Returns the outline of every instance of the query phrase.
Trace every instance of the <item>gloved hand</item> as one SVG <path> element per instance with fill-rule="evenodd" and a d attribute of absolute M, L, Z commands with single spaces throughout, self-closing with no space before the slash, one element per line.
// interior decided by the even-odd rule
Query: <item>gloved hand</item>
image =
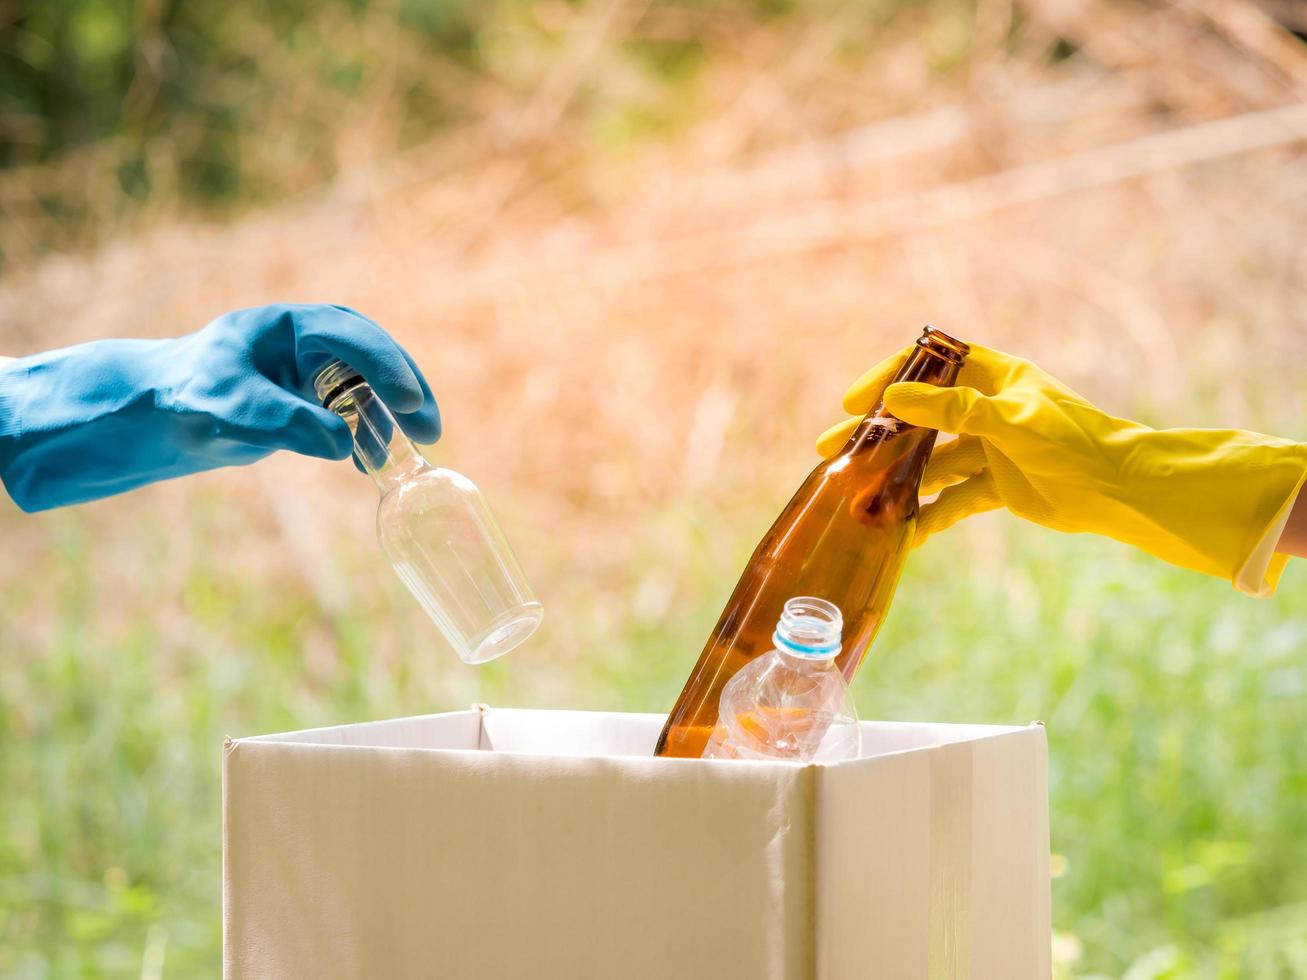
<path fill-rule="evenodd" d="M 395 414 L 405 432 L 419 442 L 435 442 L 440 436 L 440 415 L 431 390 L 411 357 L 374 322 L 347 307 L 278 304 L 225 314 L 194 334 L 169 340 L 102 340 L 0 364 L 0 477 L 17 505 L 29 512 L 96 499 L 156 481 L 228 465 L 248 464 L 281 449 L 338 460 L 351 454 L 352 436 L 345 421 L 316 402 L 312 385 L 316 372 L 335 357 L 354 367 Z"/>
<path fill-rule="evenodd" d="M 888 384 L 907 354 L 905 350 L 865 373 L 844 395 L 844 410 L 862 416 L 883 397 L 887 410 L 907 423 L 958 434 L 958 439 L 937 446 L 926 470 L 920 493 L 940 497 L 921 509 L 916 538 L 918 544 L 968 515 L 1004 507 L 1031 521 L 1065 532 L 1095 532 L 1133 545 L 1165 561 L 1231 580 L 1239 590 L 1262 596 L 1273 592 L 1288 556 L 1273 554 L 1280 532 L 1307 475 L 1307 445 L 1239 430 L 1157 429 L 1107 415 L 1030 362 L 974 344 L 953 389 L 915 383 Z M 841 448 L 858 419 L 851 419 L 826 431 L 818 440 L 818 450 L 829 457 Z"/>

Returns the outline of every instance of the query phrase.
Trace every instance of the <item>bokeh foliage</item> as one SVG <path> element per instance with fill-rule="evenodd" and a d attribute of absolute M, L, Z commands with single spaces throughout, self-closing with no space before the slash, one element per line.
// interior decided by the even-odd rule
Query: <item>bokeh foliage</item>
<path fill-rule="evenodd" d="M 15 0 L 0 7 L 0 167 L 25 168 L 33 182 L 40 211 L 30 221 L 39 240 L 28 250 L 96 241 L 147 201 L 211 210 L 254 206 L 319 184 L 340 171 L 343 150 L 333 140 L 343 121 L 385 112 L 396 127 L 387 149 L 405 145 L 466 116 L 473 102 L 461 81 L 485 69 L 477 44 L 482 23 L 495 16 L 495 4 L 448 0 L 405 0 L 401 3 L 333 2 L 179 2 L 175 0 Z"/>
<path fill-rule="evenodd" d="M 272 122 L 303 129 L 288 135 L 308 146 L 321 144 L 329 118 L 313 100 L 337 91 L 343 100 L 358 94 L 365 75 L 377 71 L 382 60 L 412 54 L 478 67 L 477 34 L 480 22 L 494 14 L 493 6 L 456 0 L 410 1 L 398 4 L 288 2 L 270 5 L 249 2 L 209 3 L 53 0 L 10 3 L 0 24 L 0 79 L 5 99 L 5 127 L 0 149 L 0 166 L 47 162 L 66 152 L 111 137 L 125 145 L 136 165 L 145 165 L 150 144 L 165 137 L 174 142 L 184 190 L 199 197 L 219 199 L 246 188 L 245 181 L 272 177 L 238 165 L 245 138 L 268 139 Z M 459 114 L 458 95 L 416 75 L 402 95 L 414 127 L 422 132 Z M 385 50 L 365 33 L 384 21 L 393 46 Z M 308 93 L 298 107 L 312 110 L 299 117 L 269 115 Z M 196 140 L 177 140 L 176 126 Z"/>

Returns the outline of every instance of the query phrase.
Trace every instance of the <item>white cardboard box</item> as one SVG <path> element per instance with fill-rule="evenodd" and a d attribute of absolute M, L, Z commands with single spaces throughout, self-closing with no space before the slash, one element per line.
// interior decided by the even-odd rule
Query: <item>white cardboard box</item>
<path fill-rule="evenodd" d="M 585 712 L 483 709 L 227 741 L 224 753 L 224 972 L 228 980 L 315 978 L 620 978 L 624 980 L 862 980 L 1047 980 L 1051 972 L 1046 740 L 1042 728 L 864 722 L 864 758 L 832 766 L 663 759 L 650 756 L 663 717 Z"/>

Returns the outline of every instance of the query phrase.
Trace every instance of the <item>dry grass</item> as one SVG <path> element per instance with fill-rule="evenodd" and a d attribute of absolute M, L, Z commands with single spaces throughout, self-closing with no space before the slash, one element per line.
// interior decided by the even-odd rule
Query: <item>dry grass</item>
<path fill-rule="evenodd" d="M 807 464 L 811 436 L 833 417 L 843 383 L 933 319 L 974 340 L 1026 353 L 1115 410 L 1169 423 L 1283 426 L 1304 414 L 1303 375 L 1283 350 L 1304 331 L 1301 229 L 1307 214 L 1301 45 L 1283 40 L 1240 43 L 1211 28 L 1252 9 L 1235 4 L 1141 12 L 1119 3 L 1046 3 L 979 5 L 976 44 L 1021 18 L 1004 57 L 975 55 L 968 72 L 931 70 L 970 25 L 906 18 L 880 32 L 875 49 L 848 54 L 853 13 L 782 29 L 743 25 L 692 92 L 675 137 L 610 147 L 573 105 L 604 68 L 602 50 L 621 34 L 665 38 L 714 28 L 687 9 L 598 3 L 574 15 L 571 40 L 529 104 L 492 109 L 478 130 L 450 134 L 408 155 L 348 174 L 338 185 L 228 227 L 169 220 L 93 255 L 53 259 L 0 285 L 4 348 L 16 353 L 107 335 L 167 335 L 191 329 L 225 309 L 280 299 L 341 301 L 367 311 L 411 346 L 432 376 L 449 428 L 437 455 L 475 474 L 514 512 L 523 551 L 541 579 L 586 591 L 611 589 L 632 565 L 630 529 L 651 511 L 685 499 L 777 501 Z M 321 562 L 317 545 L 275 501 L 291 485 L 314 501 L 315 525 L 333 526 L 367 494 L 338 469 L 287 459 L 255 471 L 217 475 L 96 508 L 117 526 L 219 484 L 273 534 L 232 538 L 241 560 L 284 576 Z M 1082 52 L 1049 68 L 1054 27 L 1084 44 Z M 552 559 L 548 539 L 571 542 Z"/>

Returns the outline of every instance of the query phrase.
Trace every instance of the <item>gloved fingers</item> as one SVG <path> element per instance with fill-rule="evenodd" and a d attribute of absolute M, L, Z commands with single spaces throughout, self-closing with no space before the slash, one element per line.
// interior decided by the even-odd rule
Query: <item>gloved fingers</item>
<path fill-rule="evenodd" d="M 923 482 L 923 495 L 933 494 L 943 487 L 972 475 L 986 464 L 984 449 L 976 437 L 966 436 L 949 443 L 937 446 L 927 467 Z M 817 451 L 824 457 L 829 458 L 841 450 L 861 421 L 863 417 L 851 417 L 829 428 L 818 437 L 816 444 Z M 932 485 L 933 489 L 924 489 L 928 485 Z"/>
<path fill-rule="evenodd" d="M 415 411 L 403 411 L 388 403 L 402 430 L 417 442 L 423 444 L 432 444 L 439 440 L 442 430 L 440 411 L 431 387 L 412 355 L 401 345 L 394 341 L 395 346 L 403 357 L 419 386 L 422 396 L 421 406 Z M 358 317 L 370 324 L 389 339 L 393 340 L 376 321 L 349 307 L 338 306 L 334 308 Z"/>
<path fill-rule="evenodd" d="M 842 400 L 842 408 L 851 415 L 863 416 L 879 402 L 885 388 L 896 374 L 913 348 L 909 346 L 884 359 L 860 376 L 846 391 Z"/>
<path fill-rule="evenodd" d="M 988 463 L 984 445 L 977 436 L 964 435 L 946 444 L 937 445 L 925 469 L 920 490 L 921 496 L 929 496 L 939 492 L 945 488 L 959 483 L 980 473 Z"/>
<path fill-rule="evenodd" d="M 818 437 L 816 444 L 817 452 L 824 457 L 828 458 L 839 452 L 862 420 L 862 417 L 851 417 L 836 425 L 829 428 Z"/>
<path fill-rule="evenodd" d="M 295 328 L 297 358 L 305 354 L 326 354 L 343 361 L 359 372 L 387 406 L 397 413 L 416 414 L 422 410 L 428 393 L 402 348 L 374 321 L 349 308 L 334 306 L 300 306 L 285 308 Z"/>
<path fill-rule="evenodd" d="M 396 342 L 395 347 L 403 357 L 418 385 L 422 398 L 421 405 L 416 411 L 406 412 L 400 410 L 387 400 L 386 396 L 374 386 L 374 390 L 391 409 L 402 430 L 419 444 L 432 444 L 439 440 L 442 430 L 441 416 L 437 402 L 428 382 L 410 353 Z M 369 318 L 348 307 L 335 307 L 343 312 L 356 316 L 373 326 L 390 340 L 381 327 Z M 356 368 L 367 380 L 367 376 L 361 368 Z"/>
<path fill-rule="evenodd" d="M 420 444 L 431 444 L 438 441 L 442 433 L 442 422 L 439 408 L 430 386 L 411 355 L 402 346 L 400 350 L 417 380 L 423 395 L 422 405 L 417 411 L 408 413 L 396 412 L 396 417 L 402 429 L 413 439 Z"/>
<path fill-rule="evenodd" d="M 281 430 L 281 447 L 303 455 L 332 460 L 344 459 L 351 454 L 353 447 L 353 438 L 348 426 L 342 418 L 316 405 L 287 396 L 291 403 L 286 409 L 284 426 Z"/>
<path fill-rule="evenodd" d="M 867 371 L 847 389 L 843 397 L 842 406 L 849 414 L 864 415 L 872 409 L 882 397 L 884 391 L 916 345 L 912 345 L 884 359 Z M 995 394 L 1000 386 L 1000 379 L 1008 375 L 1019 360 L 1001 352 L 979 345 L 971 345 L 971 351 L 962 365 L 956 384 L 974 388 L 986 394 Z"/>
<path fill-rule="evenodd" d="M 992 403 L 978 400 L 998 394 L 1005 382 L 1024 362 L 1007 354 L 974 344 L 961 369 L 955 387 L 945 388 L 919 383 L 890 384 L 913 347 L 908 347 L 883 360 L 866 372 L 844 393 L 843 408 L 856 416 L 826 430 L 817 440 L 818 452 L 827 457 L 839 451 L 862 417 L 883 399 L 891 413 L 909 423 L 951 432 L 972 432 L 984 435 L 986 425 L 1000 421 Z M 962 424 L 964 417 L 969 428 L 949 427 Z"/>
<path fill-rule="evenodd" d="M 336 460 L 349 456 L 353 447 L 353 438 L 348 425 L 340 416 L 272 383 L 261 384 L 234 416 L 223 420 L 219 432 L 222 438 L 270 450 L 286 449 L 308 456 Z"/>
<path fill-rule="evenodd" d="M 996 485 L 990 473 L 985 471 L 961 483 L 943 490 L 936 501 L 922 506 L 919 513 L 914 546 L 918 546 L 934 534 L 947 529 L 968 516 L 997 509 L 1004 505 Z"/>
<path fill-rule="evenodd" d="M 1019 359 L 1000 351 L 976 344 L 970 344 L 970 350 L 961 368 L 955 383 L 959 385 L 974 388 L 986 395 L 995 395 L 1003 385 L 1003 380 L 1009 376 Z"/>
<path fill-rule="evenodd" d="M 994 400 L 973 388 L 962 386 L 946 388 L 918 382 L 905 382 L 892 385 L 884 392 L 885 407 L 895 416 L 907 423 L 951 433 L 987 436 L 992 438 L 1005 432 L 1006 424 Z"/>

